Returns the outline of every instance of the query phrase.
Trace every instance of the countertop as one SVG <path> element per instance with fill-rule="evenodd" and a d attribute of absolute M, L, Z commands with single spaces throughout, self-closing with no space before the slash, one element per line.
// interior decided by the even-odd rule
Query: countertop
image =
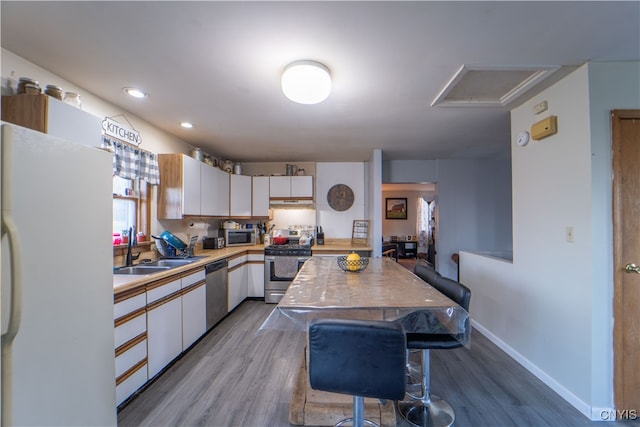
<path fill-rule="evenodd" d="M 226 258 L 230 258 L 250 253 L 260 253 L 264 251 L 265 246 L 259 243 L 258 245 L 229 247 L 215 250 L 200 250 L 196 252 L 195 256 L 204 256 L 204 258 L 199 259 L 194 262 L 187 265 L 174 268 L 162 272 L 144 275 L 113 275 L 113 285 L 115 294 L 119 294 L 160 279 L 180 274 L 198 267 L 203 266 L 211 262 Z M 350 239 L 327 239 L 324 245 L 314 245 L 312 248 L 312 253 L 317 254 L 334 254 L 342 252 L 359 251 L 373 251 L 372 246 L 352 245 Z"/>

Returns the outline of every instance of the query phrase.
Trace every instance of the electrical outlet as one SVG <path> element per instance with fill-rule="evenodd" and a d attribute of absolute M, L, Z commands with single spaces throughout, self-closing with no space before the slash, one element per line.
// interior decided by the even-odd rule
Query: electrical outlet
<path fill-rule="evenodd" d="M 567 242 L 574 242 L 574 230 L 573 226 L 567 226 L 565 230 L 565 237 Z"/>

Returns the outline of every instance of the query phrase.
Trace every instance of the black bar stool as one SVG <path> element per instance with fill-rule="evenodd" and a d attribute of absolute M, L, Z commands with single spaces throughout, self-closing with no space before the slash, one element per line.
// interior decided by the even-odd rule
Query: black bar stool
<path fill-rule="evenodd" d="M 378 426 L 364 417 L 364 398 L 369 397 L 381 399 L 398 400 L 403 399 L 405 392 L 405 368 L 406 334 L 401 325 L 395 322 L 331 319 L 314 319 L 309 325 L 309 376 L 311 388 L 318 390 L 353 395 L 353 417 L 340 421 L 335 427 L 351 422 L 354 427 L 361 427 L 365 425 Z"/>
<path fill-rule="evenodd" d="M 407 333 L 407 350 L 418 349 L 422 350 L 422 361 L 421 396 L 411 401 L 401 401 L 397 403 L 398 411 L 410 424 L 421 427 L 435 427 L 450 426 L 455 421 L 455 413 L 447 402 L 431 394 L 430 385 L 430 349 L 451 349 L 461 347 L 464 341 L 464 332 L 458 335 L 447 333 L 445 328 L 431 312 L 424 310 L 408 314 L 400 321 L 407 330 L 416 330 L 416 325 L 420 325 L 422 330 L 430 330 L 434 333 Z M 468 312 L 470 303 L 471 291 L 463 284 L 439 275 L 429 273 L 432 286 L 462 307 Z M 466 332 L 470 324 L 467 317 L 464 327 Z"/>

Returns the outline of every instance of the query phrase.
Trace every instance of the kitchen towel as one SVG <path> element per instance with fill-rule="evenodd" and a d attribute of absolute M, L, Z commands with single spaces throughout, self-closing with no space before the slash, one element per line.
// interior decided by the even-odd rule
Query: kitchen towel
<path fill-rule="evenodd" d="M 294 256 L 276 256 L 274 262 L 274 273 L 277 278 L 294 278 L 298 271 L 298 257 Z"/>

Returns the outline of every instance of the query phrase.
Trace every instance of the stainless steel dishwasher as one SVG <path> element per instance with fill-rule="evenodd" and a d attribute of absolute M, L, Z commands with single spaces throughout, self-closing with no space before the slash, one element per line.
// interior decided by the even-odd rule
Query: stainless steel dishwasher
<path fill-rule="evenodd" d="M 228 280 L 227 273 L 228 267 L 228 263 L 227 259 L 222 259 L 205 265 L 206 281 L 206 326 L 208 330 L 223 318 L 227 313 L 228 301 L 227 303 L 228 286 L 227 288 Z"/>

